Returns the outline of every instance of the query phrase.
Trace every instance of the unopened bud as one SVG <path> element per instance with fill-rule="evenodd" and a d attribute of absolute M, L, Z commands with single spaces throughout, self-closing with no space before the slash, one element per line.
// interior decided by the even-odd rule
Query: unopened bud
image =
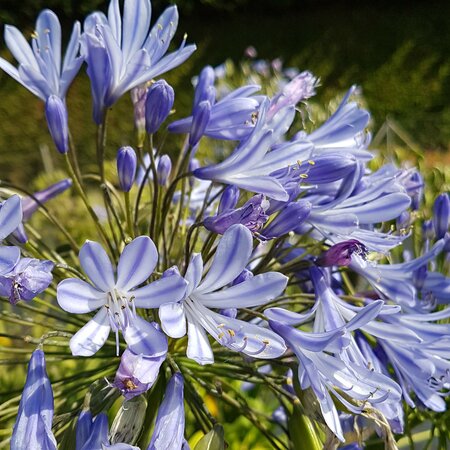
<path fill-rule="evenodd" d="M 51 95 L 46 102 L 45 109 L 45 113 L 48 126 L 51 135 L 57 149 L 62 154 L 67 153 L 69 149 L 68 130 L 68 112 L 63 100 L 55 95 Z"/>
<path fill-rule="evenodd" d="M 433 210 L 433 223 L 436 236 L 436 239 L 442 239 L 445 235 L 448 230 L 450 218 L 450 200 L 447 192 L 439 195 L 436 199 L 434 203 Z"/>
<path fill-rule="evenodd" d="M 145 105 L 145 125 L 147 133 L 151 134 L 157 131 L 168 116 L 173 106 L 174 100 L 174 90 L 168 83 L 163 80 L 159 80 L 152 85 L 148 90 Z"/>
<path fill-rule="evenodd" d="M 189 138 L 189 144 L 192 148 L 197 145 L 204 133 L 208 124 L 210 119 L 211 109 L 211 103 L 206 100 L 201 102 L 194 108 L 193 115 Z"/>
<path fill-rule="evenodd" d="M 230 210 L 234 209 L 239 199 L 240 192 L 238 187 L 232 185 L 228 185 L 225 189 L 221 197 L 218 209 L 218 214 L 220 214 Z"/>
<path fill-rule="evenodd" d="M 124 147 L 120 148 L 117 154 L 117 169 L 120 187 L 122 191 L 126 192 L 130 191 L 135 179 L 136 173 L 137 163 L 137 159 L 135 151 L 129 145 Z"/>
<path fill-rule="evenodd" d="M 166 185 L 172 169 L 172 163 L 170 157 L 167 155 L 162 155 L 159 161 L 157 169 L 158 181 L 158 182 L 161 186 L 165 186 Z"/>

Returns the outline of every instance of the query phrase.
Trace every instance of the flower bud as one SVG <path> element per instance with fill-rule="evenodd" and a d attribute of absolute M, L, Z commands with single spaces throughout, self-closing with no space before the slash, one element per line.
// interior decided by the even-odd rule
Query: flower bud
<path fill-rule="evenodd" d="M 431 220 L 427 220 L 423 222 L 422 226 L 422 230 L 423 234 L 426 239 L 433 239 L 434 237 L 434 232 L 433 223 Z"/>
<path fill-rule="evenodd" d="M 449 197 L 447 193 L 443 193 L 438 196 L 435 201 L 433 207 L 433 223 L 436 236 L 436 239 L 442 239 L 445 235 L 447 231 L 449 226 L 450 216 L 450 201 Z"/>
<path fill-rule="evenodd" d="M 209 94 L 210 88 L 214 86 L 215 76 L 214 70 L 211 66 L 207 66 L 202 69 L 199 75 L 194 95 L 194 105 L 198 105 L 201 102 L 209 99 Z"/>
<path fill-rule="evenodd" d="M 134 123 L 137 134 L 138 142 L 138 146 L 143 146 L 145 138 L 145 106 L 147 94 L 147 84 L 143 83 L 130 91 L 132 103 L 133 103 L 134 117 Z"/>
<path fill-rule="evenodd" d="M 230 210 L 234 209 L 239 199 L 240 192 L 238 187 L 232 185 L 228 185 L 222 194 L 219 205 L 218 210 L 218 214 L 221 214 Z"/>
<path fill-rule="evenodd" d="M 166 185 L 171 172 L 172 166 L 171 160 L 169 156 L 167 155 L 162 155 L 160 159 L 159 160 L 157 168 L 158 182 L 161 186 L 165 186 Z"/>
<path fill-rule="evenodd" d="M 129 192 L 134 182 L 136 174 L 137 163 L 137 159 L 135 151 L 129 145 L 124 147 L 120 148 L 117 154 L 117 167 L 119 182 L 121 190 L 125 192 Z"/>
<path fill-rule="evenodd" d="M 189 144 L 192 148 L 197 145 L 204 133 L 209 122 L 211 111 L 211 103 L 206 100 L 199 103 L 194 109 L 192 122 L 190 130 L 189 140 Z"/>
<path fill-rule="evenodd" d="M 45 113 L 48 126 L 50 133 L 58 151 L 62 154 L 67 153 L 69 149 L 68 130 L 68 113 L 63 100 L 55 95 L 50 95 L 47 100 L 45 107 Z"/>
<path fill-rule="evenodd" d="M 145 124 L 147 133 L 151 134 L 157 131 L 168 116 L 173 106 L 174 100 L 174 90 L 165 80 L 159 80 L 152 85 L 148 90 L 145 105 Z"/>

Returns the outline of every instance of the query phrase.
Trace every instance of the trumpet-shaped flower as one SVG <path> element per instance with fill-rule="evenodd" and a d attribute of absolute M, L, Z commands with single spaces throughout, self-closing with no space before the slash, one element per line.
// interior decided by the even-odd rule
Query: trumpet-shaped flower
<path fill-rule="evenodd" d="M 154 308 L 165 302 L 179 301 L 185 293 L 186 283 L 178 274 L 173 273 L 145 286 L 136 289 L 135 287 L 145 282 L 156 267 L 158 256 L 155 245 L 149 237 L 140 236 L 125 247 L 118 262 L 117 277 L 108 256 L 99 243 L 89 241 L 84 244 L 79 255 L 81 266 L 93 284 L 74 278 L 66 279 L 59 283 L 57 290 L 57 299 L 60 306 L 66 311 L 79 314 L 88 313 L 97 309 L 99 310 L 93 318 L 70 339 L 70 347 L 74 355 L 91 356 L 101 348 L 107 339 L 111 329 L 115 332 L 118 347 L 118 332 L 121 331 L 132 353 L 155 357 L 165 354 L 167 350 L 167 340 L 163 334 L 137 314 L 136 308 Z"/>
<path fill-rule="evenodd" d="M 31 449 L 42 450 L 57 450 L 57 444 L 51 429 L 54 409 L 52 388 L 46 370 L 45 356 L 43 351 L 39 349 L 33 352 L 29 363 L 26 381 L 20 402 L 18 414 L 14 427 L 11 440 L 11 450 L 27 450 Z"/>
<path fill-rule="evenodd" d="M 111 107 L 123 94 L 141 84 L 159 76 L 184 62 L 192 53 L 196 49 L 195 45 L 185 46 L 185 39 L 179 49 L 167 55 L 167 50 L 178 26 L 178 12 L 175 6 L 167 8 L 159 18 L 153 28 L 149 31 L 151 16 L 151 5 L 150 0 L 125 0 L 122 19 L 118 0 L 111 0 L 108 11 L 108 17 L 98 12 L 92 14 L 85 19 L 81 51 L 88 65 L 88 75 L 91 81 L 91 88 L 94 104 L 94 119 L 97 124 L 101 123 L 105 109 Z"/>
<path fill-rule="evenodd" d="M 252 252 L 252 236 L 250 230 L 239 224 L 231 227 L 226 231 L 220 241 L 210 268 L 203 278 L 203 261 L 200 254 L 195 254 L 191 260 L 185 276 L 188 286 L 184 300 L 178 303 L 173 302 L 162 305 L 159 312 L 163 330 L 171 337 L 183 337 L 186 333 L 186 321 L 188 328 L 188 339 L 187 356 L 201 364 L 213 363 L 214 359 L 211 347 L 206 334 L 207 331 L 218 343 L 231 349 L 258 358 L 276 358 L 285 352 L 285 346 L 283 340 L 273 332 L 261 326 L 235 319 L 213 311 L 209 308 L 223 309 L 249 307 L 262 305 L 281 294 L 287 283 L 287 277 L 275 271 L 259 274 L 231 287 L 224 288 L 243 272 Z"/>
<path fill-rule="evenodd" d="M 21 223 L 23 215 L 21 201 L 18 195 L 13 195 L 5 201 L 0 204 L 0 243 L 13 232 L 18 228 Z M 4 246 L 0 245 L 0 275 L 4 275 L 12 270 L 19 260 L 20 256 L 20 249 L 13 246 Z"/>
<path fill-rule="evenodd" d="M 68 89 L 82 64 L 83 58 L 78 55 L 80 35 L 80 22 L 75 23 L 63 62 L 61 59 L 61 27 L 58 18 L 52 11 L 45 9 L 38 16 L 34 33 L 32 35 L 31 47 L 17 28 L 7 25 L 5 27 L 5 41 L 9 49 L 19 64 L 18 69 L 4 59 L 0 57 L 0 68 L 35 95 L 45 102 L 52 95 L 64 99 Z"/>

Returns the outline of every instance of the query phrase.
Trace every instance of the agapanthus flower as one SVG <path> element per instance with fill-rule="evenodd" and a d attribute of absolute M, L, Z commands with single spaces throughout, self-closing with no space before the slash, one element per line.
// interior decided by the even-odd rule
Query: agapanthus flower
<path fill-rule="evenodd" d="M 52 11 L 45 9 L 39 15 L 36 22 L 35 30 L 32 36 L 31 47 L 24 37 L 15 26 L 5 25 L 5 41 L 9 49 L 20 65 L 16 68 L 4 59 L 0 57 L 0 68 L 38 97 L 45 102 L 52 94 L 64 101 L 68 89 L 82 64 L 83 58 L 78 56 L 80 33 L 80 22 L 75 23 L 62 65 L 61 63 L 61 27 L 58 18 Z"/>
<path fill-rule="evenodd" d="M 70 339 L 70 347 L 74 355 L 91 356 L 102 347 L 109 335 L 111 328 L 115 332 L 118 347 L 118 334 L 120 330 L 129 348 L 133 353 L 156 357 L 165 354 L 167 350 L 167 341 L 164 334 L 137 314 L 136 308 L 155 308 L 168 301 L 178 301 L 183 298 L 186 287 L 185 281 L 175 273 L 139 288 L 135 288 L 147 280 L 156 266 L 158 258 L 156 247 L 150 237 L 140 236 L 125 247 L 120 257 L 117 268 L 117 276 L 109 258 L 104 249 L 97 242 L 87 241 L 81 249 L 79 255 L 81 267 L 93 284 L 74 278 L 66 279 L 59 283 L 57 290 L 57 299 L 60 306 L 67 312 L 82 314 L 99 309 L 95 316 Z"/>
<path fill-rule="evenodd" d="M 315 260 L 316 264 L 320 266 L 331 266 L 335 265 L 340 266 L 347 266 L 351 263 L 353 254 L 360 255 L 363 259 L 366 257 L 368 250 L 362 243 L 355 239 L 350 239 L 350 240 L 341 242 L 332 246 Z"/>
<path fill-rule="evenodd" d="M 169 131 L 176 133 L 190 133 L 198 111 L 203 101 L 209 103 L 210 113 L 203 128 L 203 134 L 210 137 L 218 139 L 235 140 L 240 140 L 248 136 L 251 132 L 256 122 L 257 112 L 263 96 L 253 96 L 254 93 L 260 90 L 260 86 L 256 85 L 245 86 L 234 90 L 221 99 L 217 101 L 214 85 L 215 76 L 214 69 L 210 66 L 206 66 L 201 72 L 198 78 L 194 96 L 193 115 L 184 119 L 178 120 L 169 125 Z"/>
<path fill-rule="evenodd" d="M 20 401 L 19 408 L 11 439 L 10 446 L 11 450 L 28 450 L 32 449 L 41 450 L 57 450 L 57 445 L 56 440 L 52 432 L 52 424 L 54 408 L 52 387 L 46 371 L 45 355 L 41 349 L 36 349 L 32 355 L 28 367 L 27 377 Z"/>
<path fill-rule="evenodd" d="M 120 364 L 114 379 L 113 386 L 117 387 L 127 400 L 143 393 L 150 389 L 157 378 L 160 367 L 164 361 L 166 356 L 165 354 L 154 357 L 149 357 L 141 354 L 137 355 L 132 352 L 128 349 L 122 354 Z"/>
<path fill-rule="evenodd" d="M 3 202 L 0 202 L 0 275 L 3 275 L 11 271 L 18 261 L 20 257 L 20 249 L 13 246 L 7 246 L 1 245 L 2 241 L 18 228 L 21 223 L 23 215 L 21 201 L 19 196 L 14 195 Z"/>
<path fill-rule="evenodd" d="M 76 437 L 76 450 L 141 450 L 137 447 L 124 443 L 110 444 L 109 433 L 108 416 L 103 412 L 93 417 L 89 410 L 82 410 L 77 420 Z"/>
<path fill-rule="evenodd" d="M 183 63 L 196 49 L 195 45 L 185 46 L 185 39 L 179 49 L 167 55 L 167 50 L 178 26 L 178 12 L 175 6 L 167 8 L 150 31 L 151 9 L 150 0 L 125 0 L 123 11 L 123 22 L 118 0 L 111 0 L 108 11 L 108 17 L 99 12 L 94 13 L 87 17 L 84 24 L 84 33 L 82 39 L 82 53 L 88 65 L 87 71 L 91 81 L 91 88 L 94 105 L 94 119 L 97 124 L 101 123 L 105 109 L 110 107 L 127 91 L 162 74 Z"/>
<path fill-rule="evenodd" d="M 188 282 L 185 298 L 179 302 L 168 302 L 160 307 L 159 313 L 163 330 L 171 337 L 178 338 L 186 335 L 186 321 L 188 336 L 187 356 L 201 364 L 213 363 L 214 359 L 212 350 L 206 334 L 206 331 L 220 344 L 232 350 L 259 358 L 276 358 L 285 352 L 285 346 L 283 340 L 271 331 L 261 326 L 225 316 L 210 309 L 239 308 L 262 305 L 282 293 L 287 283 L 287 277 L 277 272 L 268 272 L 251 277 L 234 286 L 226 288 L 245 269 L 252 252 L 252 234 L 244 225 L 237 224 L 229 228 L 221 238 L 209 271 L 203 276 L 203 262 L 201 254 L 194 254 L 187 269 L 185 277 Z"/>
<path fill-rule="evenodd" d="M 151 441 L 147 450 L 181 450 L 185 442 L 184 435 L 185 424 L 184 401 L 184 381 L 181 373 L 175 373 L 169 381 L 166 388 L 166 392 L 163 400 L 159 408 Z"/>
<path fill-rule="evenodd" d="M 14 305 L 21 300 L 29 301 L 44 291 L 49 286 L 53 279 L 52 272 L 54 267 L 54 263 L 50 261 L 31 258 L 22 258 L 10 272 L 0 276 L 0 295 L 9 299 L 10 303 Z"/>

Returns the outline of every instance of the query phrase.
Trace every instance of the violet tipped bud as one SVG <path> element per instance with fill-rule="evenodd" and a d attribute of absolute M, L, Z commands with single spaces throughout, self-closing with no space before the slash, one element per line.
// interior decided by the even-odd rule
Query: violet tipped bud
<path fill-rule="evenodd" d="M 69 148 L 68 114 L 66 106 L 63 100 L 55 95 L 50 95 L 46 102 L 45 109 L 45 113 L 48 126 L 51 135 L 57 149 L 62 154 L 68 153 Z"/>
<path fill-rule="evenodd" d="M 126 146 L 120 148 L 117 154 L 117 169 L 120 187 L 122 191 L 126 192 L 130 191 L 135 179 L 137 166 L 137 159 L 135 151 L 130 146 Z"/>
<path fill-rule="evenodd" d="M 145 105 L 145 126 L 147 133 L 151 134 L 156 132 L 167 118 L 174 104 L 174 90 L 165 80 L 159 80 L 152 85 L 148 90 Z"/>
<path fill-rule="evenodd" d="M 189 144 L 192 148 L 197 145 L 204 133 L 209 122 L 210 117 L 211 113 L 211 103 L 207 100 L 206 100 L 199 103 L 194 109 L 192 122 L 190 130 L 189 140 Z"/>
<path fill-rule="evenodd" d="M 233 185 L 228 185 L 222 194 L 219 205 L 218 210 L 219 215 L 230 210 L 234 209 L 239 199 L 240 193 L 239 188 Z"/>
<path fill-rule="evenodd" d="M 434 229 L 432 220 L 427 220 L 423 222 L 422 227 L 422 231 L 425 238 L 430 240 L 434 238 Z"/>
<path fill-rule="evenodd" d="M 134 123 L 137 134 L 138 146 L 143 146 L 145 138 L 145 106 L 147 95 L 147 82 L 138 86 L 130 91 L 134 114 Z"/>
<path fill-rule="evenodd" d="M 365 258 L 369 250 L 362 243 L 354 239 L 350 240 L 341 242 L 332 246 L 318 258 L 316 260 L 316 265 L 328 267 L 333 265 L 342 266 L 346 266 L 350 264 L 352 260 L 352 255 L 355 254 Z"/>
<path fill-rule="evenodd" d="M 162 155 L 158 163 L 157 170 L 158 182 L 161 186 L 165 186 L 166 185 L 172 169 L 172 163 L 170 157 L 167 155 Z"/>
<path fill-rule="evenodd" d="M 437 239 L 442 239 L 445 235 L 448 230 L 449 226 L 450 218 L 450 199 L 448 193 L 443 193 L 438 196 L 435 201 L 433 207 L 433 222 L 436 238 Z"/>

